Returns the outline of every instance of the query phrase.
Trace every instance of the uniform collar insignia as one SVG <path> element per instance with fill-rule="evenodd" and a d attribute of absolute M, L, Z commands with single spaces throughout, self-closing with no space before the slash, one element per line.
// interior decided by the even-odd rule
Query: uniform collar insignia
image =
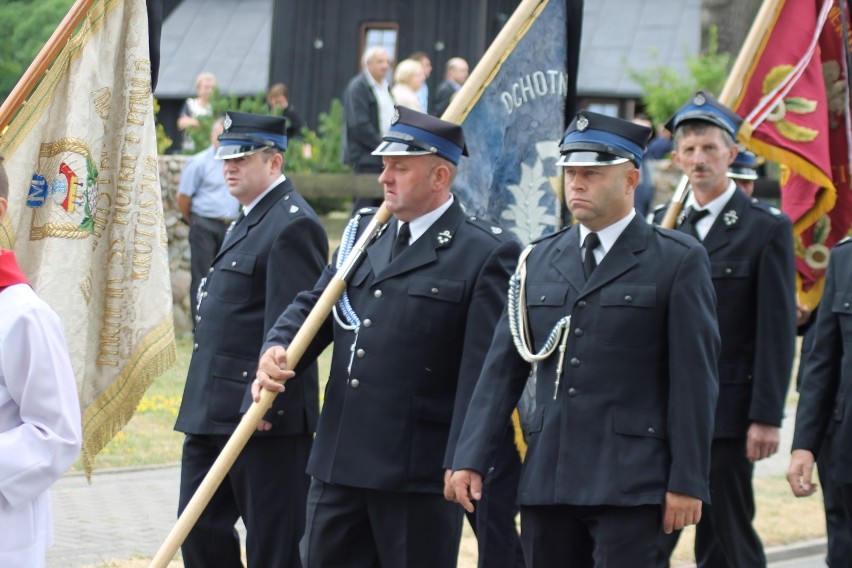
<path fill-rule="evenodd" d="M 678 226 L 682 224 L 685 221 L 687 214 L 686 208 L 683 208 L 679 214 L 676 222 Z"/>
<path fill-rule="evenodd" d="M 449 245 L 453 237 L 452 233 L 446 229 L 438 233 L 437 238 L 438 245 L 442 247 Z"/>
<path fill-rule="evenodd" d="M 727 210 L 723 215 L 723 220 L 726 226 L 730 227 L 738 222 L 738 216 L 736 210 Z"/>

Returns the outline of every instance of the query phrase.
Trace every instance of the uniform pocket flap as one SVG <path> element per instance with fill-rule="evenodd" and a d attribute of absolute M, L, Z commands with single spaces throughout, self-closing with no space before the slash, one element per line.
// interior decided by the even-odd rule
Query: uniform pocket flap
<path fill-rule="evenodd" d="M 412 296 L 426 297 L 447 302 L 459 303 L 463 299 L 465 288 L 465 282 L 463 281 L 440 278 L 432 278 L 423 277 L 419 278 L 412 278 L 408 287 L 408 294 Z"/>
<path fill-rule="evenodd" d="M 527 304 L 530 306 L 562 306 L 566 304 L 566 299 L 570 286 L 566 283 L 540 283 L 528 282 L 526 288 Z"/>
<path fill-rule="evenodd" d="M 431 422 L 450 423 L 452 418 L 454 402 L 452 397 L 429 395 L 414 395 L 412 402 L 412 414 L 414 418 Z"/>
<path fill-rule="evenodd" d="M 835 421 L 842 421 L 844 417 L 845 407 L 845 401 L 843 397 L 837 399 L 833 412 L 833 416 L 832 416 Z"/>
<path fill-rule="evenodd" d="M 214 355 L 211 368 L 211 373 L 215 376 L 241 382 L 247 382 L 253 380 L 257 366 L 257 358 L 249 358 L 220 353 Z"/>
<path fill-rule="evenodd" d="M 852 314 L 852 294 L 839 292 L 835 293 L 832 305 L 832 311 L 835 313 Z"/>
<path fill-rule="evenodd" d="M 247 275 L 251 275 L 254 273 L 256 260 L 256 255 L 252 255 L 236 252 L 227 254 L 220 265 L 222 270 L 235 272 Z"/>
<path fill-rule="evenodd" d="M 734 260 L 724 260 L 720 261 L 711 261 L 711 278 L 747 278 L 749 275 L 749 262 L 745 260 L 738 261 Z"/>
<path fill-rule="evenodd" d="M 616 408 L 614 412 L 614 428 L 616 433 L 625 435 L 634 436 L 652 437 L 663 439 L 667 438 L 666 422 L 665 417 L 657 414 L 644 411 L 634 410 L 622 408 Z"/>
<path fill-rule="evenodd" d="M 624 283 L 622 284 L 613 284 L 601 290 L 601 306 L 617 306 L 640 307 L 647 308 L 656 306 L 656 286 L 652 284 L 640 284 Z"/>

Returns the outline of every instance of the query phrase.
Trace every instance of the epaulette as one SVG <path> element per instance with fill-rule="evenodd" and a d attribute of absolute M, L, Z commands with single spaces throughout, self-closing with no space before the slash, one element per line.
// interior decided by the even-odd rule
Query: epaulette
<path fill-rule="evenodd" d="M 835 247 L 836 247 L 847 244 L 847 243 L 852 242 L 852 237 L 848 236 L 835 243 Z"/>
<path fill-rule="evenodd" d="M 570 229 L 570 225 L 558 230 L 552 233 L 546 234 L 539 237 L 533 240 L 530 244 L 537 244 L 546 240 L 557 237 L 566 231 Z"/>
<path fill-rule="evenodd" d="M 465 221 L 471 225 L 497 238 L 501 238 L 507 231 L 497 224 L 493 223 L 486 219 L 481 219 L 473 215 L 465 216 Z"/>
<path fill-rule="evenodd" d="M 749 202 L 752 208 L 756 209 L 763 212 L 767 213 L 775 217 L 778 217 L 782 215 L 782 211 L 776 207 L 772 205 L 760 200 L 756 198 L 752 198 Z"/>
<path fill-rule="evenodd" d="M 280 202 L 281 206 L 292 216 L 298 214 L 303 209 L 295 203 L 289 202 L 292 192 L 286 194 Z M 304 215 L 304 212 L 300 213 Z"/>
<path fill-rule="evenodd" d="M 378 207 L 363 207 L 357 211 L 357 214 L 363 217 L 364 216 L 370 216 L 374 215 L 378 211 Z"/>
<path fill-rule="evenodd" d="M 685 233 L 676 229 L 668 229 L 652 223 L 651 228 L 663 237 L 684 245 L 688 247 L 698 243 L 696 240 Z"/>

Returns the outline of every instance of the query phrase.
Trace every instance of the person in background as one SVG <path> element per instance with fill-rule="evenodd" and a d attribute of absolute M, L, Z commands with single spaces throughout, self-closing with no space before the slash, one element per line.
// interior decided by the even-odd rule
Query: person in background
<path fill-rule="evenodd" d="M 655 136 L 648 144 L 647 152 L 652 159 L 664 159 L 671 153 L 673 145 L 672 141 L 671 134 L 666 128 L 664 124 L 659 124 L 655 130 Z"/>
<path fill-rule="evenodd" d="M 288 120 L 287 131 L 287 135 L 288 139 L 302 138 L 301 132 L 302 128 L 306 126 L 305 122 L 290 103 L 290 95 L 289 88 L 283 83 L 275 83 L 269 89 L 267 93 L 267 102 L 271 111 L 278 113 Z"/>
<path fill-rule="evenodd" d="M 642 159 L 640 170 L 640 180 L 634 192 L 634 207 L 639 215 L 644 219 L 651 210 L 655 192 L 653 168 L 651 164 L 651 159 L 648 150 L 646 149 Z M 634 118 L 632 122 L 650 129 L 652 125 L 650 120 L 643 114 L 637 114 Z"/>
<path fill-rule="evenodd" d="M 751 152 L 741 148 L 736 157 L 729 167 L 727 177 L 734 180 L 747 196 L 752 196 L 754 189 L 754 185 L 755 181 L 758 177 L 757 170 L 757 160 L 755 155 Z"/>
<path fill-rule="evenodd" d="M 175 429 L 186 434 L 181 461 L 179 515 L 189 502 L 240 421 L 264 337 L 282 310 L 302 291 L 311 288 L 327 262 L 328 240 L 319 218 L 282 171 L 287 143 L 285 118 L 228 111 L 215 157 L 221 161 L 227 188 L 244 208 L 225 238 L 200 289 L 193 350 Z M 317 366 L 306 365 L 288 386 L 287 394 L 277 397 L 264 418 L 264 428 L 251 437 L 181 547 L 185 567 L 242 568 L 240 540 L 234 525 L 241 516 L 247 529 L 246 552 L 249 568 L 299 566 L 298 542 L 305 529 L 305 506 L 309 480 L 305 470 L 319 413 Z"/>
<path fill-rule="evenodd" d="M 429 105 L 429 93 L 428 80 L 431 74 L 433 68 L 431 60 L 427 54 L 421 51 L 415 51 L 410 55 L 408 59 L 412 59 L 420 62 L 423 68 L 425 79 L 422 85 L 417 92 L 418 101 L 423 112 L 427 112 Z"/>
<path fill-rule="evenodd" d="M 63 327 L 56 313 L 34 293 L 11 250 L 0 249 L 0 535 L 0 566 L 11 567 L 42 568 L 46 565 L 46 551 L 53 543 L 53 524 L 49 488 L 78 458 L 82 441 L 80 403 Z M 0 157 L 0 223 L 8 209 L 9 182 Z"/>
<path fill-rule="evenodd" d="M 179 130 L 183 134 L 182 141 L 182 149 L 186 152 L 191 152 L 195 150 L 195 144 L 188 132 L 190 130 L 198 130 L 200 126 L 198 118 L 202 116 L 209 116 L 212 112 L 210 100 L 216 86 L 216 78 L 211 72 L 201 72 L 195 80 L 196 98 L 187 98 L 180 112 L 177 124 Z"/>
<path fill-rule="evenodd" d="M 425 82 L 425 75 L 423 69 L 422 64 L 415 60 L 411 59 L 406 59 L 399 63 L 395 68 L 393 77 L 394 83 L 391 92 L 397 105 L 406 107 L 419 112 L 425 112 L 418 99 L 417 94 L 420 88 Z"/>
<path fill-rule="evenodd" d="M 445 79 L 441 82 L 436 90 L 434 100 L 430 114 L 440 117 L 445 112 L 449 105 L 452 98 L 465 82 L 469 74 L 469 67 L 467 62 L 463 59 L 459 57 L 453 57 L 446 63 L 445 70 Z"/>
<path fill-rule="evenodd" d="M 181 175 L 177 198 L 177 204 L 183 219 L 190 227 L 189 236 L 191 276 L 190 295 L 191 312 L 194 328 L 196 319 L 197 293 L 202 279 L 206 277 L 213 260 L 222 245 L 227 229 L 236 218 L 239 212 L 240 204 L 228 191 L 222 170 L 221 161 L 214 159 L 219 145 L 218 137 L 223 130 L 223 118 L 218 118 L 211 127 L 211 144 L 208 148 L 193 156 L 187 163 Z"/>

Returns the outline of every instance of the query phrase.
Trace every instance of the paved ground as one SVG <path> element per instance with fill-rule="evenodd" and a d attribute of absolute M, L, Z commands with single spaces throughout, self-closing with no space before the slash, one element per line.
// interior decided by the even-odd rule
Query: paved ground
<path fill-rule="evenodd" d="M 156 468 L 101 470 L 95 472 L 92 484 L 88 484 L 84 476 L 77 474 L 65 475 L 53 488 L 52 495 L 55 518 L 55 545 L 48 553 L 48 566 L 52 568 L 77 568 L 103 565 L 111 560 L 154 556 L 174 524 L 179 484 L 179 469 L 176 465 Z M 773 568 L 823 568 L 824 540 L 768 551 Z M 758 464 L 756 475 L 786 472 L 793 422 L 792 417 L 785 420 L 781 452 L 772 458 Z"/>

